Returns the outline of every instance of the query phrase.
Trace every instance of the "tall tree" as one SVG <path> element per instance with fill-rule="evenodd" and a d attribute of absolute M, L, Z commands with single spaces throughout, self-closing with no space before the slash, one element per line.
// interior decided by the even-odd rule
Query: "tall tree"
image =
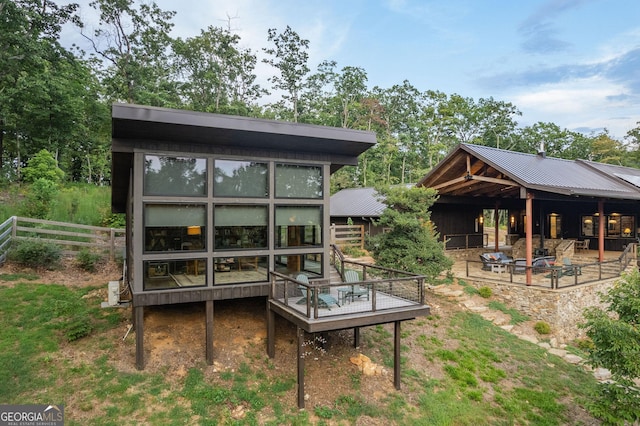
<path fill-rule="evenodd" d="M 199 35 L 185 40 L 179 38 L 174 42 L 175 62 L 176 71 L 180 79 L 179 90 L 188 107 L 195 110 L 219 113 L 228 113 L 238 115 L 248 115 L 251 108 L 264 91 L 255 83 L 256 77 L 254 70 L 257 60 L 255 55 L 249 50 L 243 50 L 238 47 L 240 37 L 224 29 L 210 26 Z"/>
<path fill-rule="evenodd" d="M 94 30 L 92 34 L 86 34 L 84 28 L 82 33 L 92 45 L 94 51 L 102 62 L 101 77 L 107 96 L 114 101 L 122 101 L 157 106 L 175 107 L 180 105 L 176 87 L 177 83 L 172 77 L 169 56 L 172 39 L 169 34 L 173 26 L 172 19 L 176 12 L 161 10 L 154 2 L 141 4 L 136 8 L 133 0 L 95 0 L 89 4 L 100 13 L 99 27 Z"/>
<path fill-rule="evenodd" d="M 301 93 L 306 77 L 310 70 L 308 66 L 308 56 L 309 40 L 303 39 L 293 30 L 288 25 L 283 33 L 279 34 L 275 28 L 268 30 L 268 41 L 275 46 L 262 49 L 269 57 L 262 60 L 277 69 L 280 75 L 275 75 L 268 80 L 272 83 L 274 89 L 286 92 L 282 96 L 283 100 L 291 104 L 291 117 L 294 122 L 298 122 L 299 110 L 299 102 Z"/>

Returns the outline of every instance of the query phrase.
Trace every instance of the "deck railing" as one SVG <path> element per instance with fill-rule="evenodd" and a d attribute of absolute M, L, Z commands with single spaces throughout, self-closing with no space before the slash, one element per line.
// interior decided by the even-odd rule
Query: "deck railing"
<path fill-rule="evenodd" d="M 121 253 L 125 244 L 126 234 L 124 229 L 92 226 L 12 216 L 0 225 L 0 261 L 5 257 L 12 241 L 36 240 L 61 246 L 65 255 L 76 255 L 80 249 L 84 248 L 101 251 L 107 253 L 110 260 L 114 261 L 117 253 Z"/>
<path fill-rule="evenodd" d="M 526 272 L 530 268 L 532 279 L 531 285 L 545 288 L 558 289 L 615 278 L 619 277 L 637 258 L 636 249 L 637 244 L 629 244 L 621 255 L 616 259 L 606 260 L 602 262 L 592 262 L 567 265 L 560 263 L 556 265 L 528 267 L 524 265 L 504 264 L 487 270 L 483 269 L 483 262 L 471 260 L 466 260 L 466 276 L 470 278 L 509 282 L 519 284 L 526 284 Z"/>
<path fill-rule="evenodd" d="M 332 245 L 331 256 L 331 264 L 335 267 L 342 278 L 347 270 L 357 271 L 360 281 L 356 282 L 331 282 L 328 278 L 311 279 L 309 283 L 302 282 L 293 277 L 274 271 L 270 272 L 271 281 L 270 298 L 276 302 L 293 309 L 299 314 L 309 319 L 315 319 L 336 316 L 380 311 L 424 304 L 424 276 L 346 259 L 337 246 Z"/>

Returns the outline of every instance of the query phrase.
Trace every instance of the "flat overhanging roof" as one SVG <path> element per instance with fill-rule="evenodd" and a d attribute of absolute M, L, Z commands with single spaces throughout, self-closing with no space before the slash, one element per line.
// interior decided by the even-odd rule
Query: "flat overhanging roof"
<path fill-rule="evenodd" d="M 252 156 L 286 160 L 291 159 L 301 160 L 314 159 L 329 162 L 333 172 L 346 165 L 357 165 L 358 156 L 376 144 L 376 137 L 374 132 L 235 116 L 117 103 L 112 105 L 112 206 L 114 211 L 123 212 L 134 150 L 166 151 L 181 155 L 223 153 L 231 156 L 235 152 L 250 152 Z"/>

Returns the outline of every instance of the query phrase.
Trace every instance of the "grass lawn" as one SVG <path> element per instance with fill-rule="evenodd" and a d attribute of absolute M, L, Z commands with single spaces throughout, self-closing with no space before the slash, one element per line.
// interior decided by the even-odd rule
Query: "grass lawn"
<path fill-rule="evenodd" d="M 4 275 L 0 269 L 0 400 L 4 404 L 64 404 L 66 425 L 186 424 L 237 425 L 325 424 L 418 425 L 537 425 L 598 424 L 582 406 L 595 386 L 595 380 L 580 367 L 571 365 L 530 343 L 519 339 L 473 313 L 461 311 L 448 300 L 429 295 L 434 315 L 402 323 L 402 391 L 393 390 L 391 374 L 375 377 L 363 376 L 348 358 L 361 352 L 392 372 L 393 346 L 390 324 L 362 329 L 362 345 L 357 350 L 351 346 L 345 331 L 330 336 L 326 351 L 320 351 L 307 361 L 307 389 L 310 395 L 306 410 L 297 410 L 295 357 L 289 356 L 296 331 L 281 327 L 276 359 L 266 357 L 264 338 L 237 345 L 233 353 L 217 347 L 214 330 L 215 365 L 205 365 L 203 353 L 190 354 L 186 349 L 173 349 L 187 361 L 181 367 L 159 360 L 158 367 L 135 371 L 134 336 L 123 339 L 130 317 L 129 310 L 99 308 L 106 287 L 76 287 L 39 283 L 38 276 Z M 225 309 L 215 311 L 225 328 Z M 150 354 L 161 355 L 160 349 L 153 348 Z"/>

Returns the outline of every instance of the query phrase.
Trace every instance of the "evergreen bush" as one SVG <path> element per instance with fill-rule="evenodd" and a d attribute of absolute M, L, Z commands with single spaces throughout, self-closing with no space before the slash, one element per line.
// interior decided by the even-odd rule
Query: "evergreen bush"
<path fill-rule="evenodd" d="M 9 259 L 14 262 L 33 268 L 44 268 L 52 270 L 59 267 L 62 256 L 62 249 L 58 246 L 54 244 L 41 241 L 37 239 L 20 241 L 13 242 L 9 254 Z"/>

